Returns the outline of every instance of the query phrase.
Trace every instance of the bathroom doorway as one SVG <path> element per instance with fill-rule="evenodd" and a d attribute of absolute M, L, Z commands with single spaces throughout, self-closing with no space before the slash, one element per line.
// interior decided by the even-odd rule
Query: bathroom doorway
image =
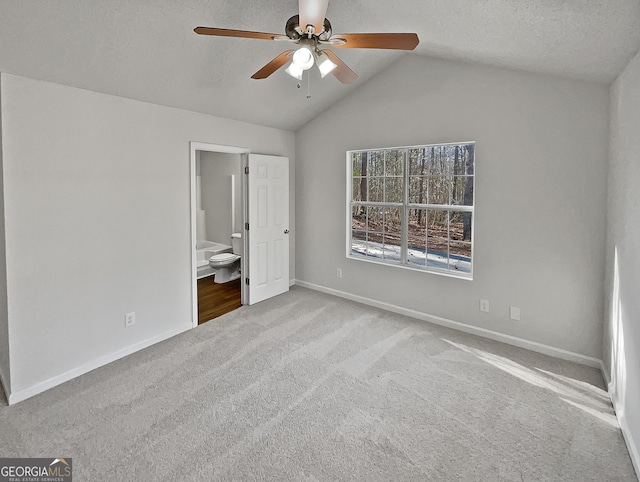
<path fill-rule="evenodd" d="M 195 328 L 199 323 L 198 280 L 213 274 L 213 283 L 227 284 L 240 278 L 240 304 L 254 304 L 288 291 L 290 286 L 289 213 L 289 159 L 285 157 L 249 153 L 249 149 L 218 145 L 190 142 L 191 224 L 192 310 L 192 323 Z M 220 191 L 225 191 L 224 186 L 233 186 L 220 203 L 229 220 L 219 222 L 230 226 L 230 241 L 225 243 L 227 234 L 221 234 L 204 227 L 199 219 L 206 218 L 207 205 L 202 167 L 211 153 L 219 161 L 231 153 L 237 161 L 232 169 L 240 168 L 238 178 L 233 183 L 230 177 L 236 174 L 227 174 Z M 228 261 L 230 256 L 239 262 L 226 272 L 217 268 Z M 220 305 L 230 294 L 221 295 Z M 205 273 L 210 267 L 213 272 Z M 217 240 L 204 239 L 210 237 Z"/>
<path fill-rule="evenodd" d="M 196 247 L 195 278 L 197 291 L 195 319 L 198 325 L 241 307 L 243 298 L 242 269 L 244 250 L 243 234 L 244 230 L 243 173 L 244 155 L 240 152 L 226 152 L 224 146 L 206 146 L 206 149 L 196 149 L 195 154 L 195 166 L 191 166 L 195 173 L 195 203 L 192 202 L 192 221 L 194 221 Z"/>

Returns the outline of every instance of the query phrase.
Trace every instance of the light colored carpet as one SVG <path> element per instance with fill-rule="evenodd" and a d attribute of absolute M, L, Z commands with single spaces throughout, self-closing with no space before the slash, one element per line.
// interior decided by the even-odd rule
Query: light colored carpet
<path fill-rule="evenodd" d="M 74 480 L 164 480 L 479 480 L 555 480 L 592 481 L 636 480 L 631 462 L 598 371 L 300 288 L 252 307 L 243 307 L 188 332 L 113 363 L 14 406 L 0 406 L 0 456 L 73 457 Z"/>

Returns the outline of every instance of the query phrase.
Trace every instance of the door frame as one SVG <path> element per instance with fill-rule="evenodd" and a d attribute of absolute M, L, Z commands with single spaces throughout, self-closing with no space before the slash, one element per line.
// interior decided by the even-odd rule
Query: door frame
<path fill-rule="evenodd" d="M 237 154 L 241 156 L 241 170 L 244 171 L 248 161 L 248 155 L 251 149 L 239 147 L 190 141 L 190 239 L 191 261 L 191 283 L 192 305 L 192 324 L 193 328 L 198 327 L 198 296 L 197 287 L 196 218 L 196 152 L 201 151 L 232 154 Z M 247 176 L 242 175 L 242 203 L 243 225 L 241 230 L 243 239 L 243 254 L 241 258 L 241 271 L 244 275 L 248 267 L 246 230 L 245 232 L 244 225 L 247 221 Z M 244 304 L 247 296 L 244 282 L 241 285 L 241 303 Z"/>

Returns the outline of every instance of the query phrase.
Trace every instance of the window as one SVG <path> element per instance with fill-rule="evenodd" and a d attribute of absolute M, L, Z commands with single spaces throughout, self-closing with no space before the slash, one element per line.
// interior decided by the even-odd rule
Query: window
<path fill-rule="evenodd" d="M 354 259 L 371 261 L 468 278 L 472 277 L 475 142 L 355 151 L 347 152 L 349 213 L 348 218 L 347 256 Z"/>

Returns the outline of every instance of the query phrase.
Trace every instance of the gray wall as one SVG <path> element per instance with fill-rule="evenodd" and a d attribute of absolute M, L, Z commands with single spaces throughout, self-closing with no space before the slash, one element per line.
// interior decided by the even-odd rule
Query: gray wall
<path fill-rule="evenodd" d="M 243 233 L 242 226 L 243 217 L 242 212 L 242 168 L 240 155 L 208 152 L 201 152 L 200 174 L 202 178 L 202 207 L 205 211 L 207 236 L 207 240 L 230 245 L 231 227 L 231 192 L 230 175 L 235 175 L 235 214 L 236 232 Z"/>
<path fill-rule="evenodd" d="M 601 356 L 608 130 L 608 90 L 606 86 L 553 77 L 408 55 L 296 132 L 297 279 L 341 291 L 596 358 Z M 468 281 L 352 260 L 345 258 L 345 150 L 420 144 L 476 140 L 476 200 L 474 281 Z M 522 321 L 509 321 L 508 306 L 521 307 Z M 478 312 L 479 297 L 491 300 L 491 313 Z M 335 277 L 338 266 L 343 269 L 343 279 Z"/>
<path fill-rule="evenodd" d="M 605 319 L 603 360 L 606 372 L 611 382 L 609 388 L 636 470 L 640 475 L 640 251 L 640 104 L 640 52 L 630 63 L 611 87 L 611 125 L 610 164 L 608 182 L 608 217 L 606 251 Z"/>
<path fill-rule="evenodd" d="M 7 285 L 6 270 L 6 253 L 4 213 L 3 168 L 2 116 L 2 78 L 0 75 L 0 381 L 3 385 L 6 393 L 10 393 L 10 352 L 8 328 Z"/>
<path fill-rule="evenodd" d="M 10 75 L 2 74 L 5 210 L 8 295 L 11 305 L 9 328 L 12 357 L 11 392 L 17 400 L 139 348 L 191 327 L 191 274 L 189 141 L 195 141 L 249 148 L 254 152 L 287 156 L 293 160 L 295 140 L 294 133 L 136 101 Z M 136 326 L 124 328 L 124 314 L 136 311 Z"/>

